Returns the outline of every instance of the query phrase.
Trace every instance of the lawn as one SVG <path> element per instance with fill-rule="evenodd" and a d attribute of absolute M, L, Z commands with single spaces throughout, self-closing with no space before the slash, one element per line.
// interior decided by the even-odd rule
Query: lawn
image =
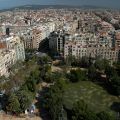
<path fill-rule="evenodd" d="M 118 97 L 110 95 L 109 93 L 100 86 L 93 83 L 89 81 L 82 81 L 78 83 L 69 83 L 66 87 L 64 95 L 64 103 L 67 108 L 72 108 L 74 102 L 79 100 L 82 99 L 87 103 L 89 108 L 95 112 L 97 113 L 98 112 L 103 111 L 107 111 L 111 113 L 115 113 L 114 111 L 110 109 L 111 105 L 115 102 L 119 102 L 120 100 Z"/>

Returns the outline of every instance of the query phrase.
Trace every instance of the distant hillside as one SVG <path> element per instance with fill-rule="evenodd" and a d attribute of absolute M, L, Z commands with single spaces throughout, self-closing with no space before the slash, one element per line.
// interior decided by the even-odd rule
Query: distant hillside
<path fill-rule="evenodd" d="M 77 6 L 63 5 L 23 5 L 25 6 L 12 7 L 14 8 L 0 10 L 2 12 L 11 10 L 9 11 L 11 11 L 15 9 L 28 9 L 29 10 L 30 9 L 35 10 L 49 8 L 59 9 L 64 8 L 75 8 L 88 9 L 107 9 L 105 7 L 93 6 L 86 6 L 88 5 L 84 6 Z"/>
<path fill-rule="evenodd" d="M 53 8 L 57 9 L 66 8 L 76 8 L 76 6 L 72 6 L 62 5 L 25 5 L 23 6 L 19 6 L 8 9 L 6 9 L 0 10 L 0 11 L 4 12 L 2 11 L 9 11 L 10 10 L 11 11 L 15 9 L 28 9 L 29 10 L 30 9 L 35 10 L 49 8 Z M 78 8 L 78 7 L 77 6 L 77 8 Z"/>

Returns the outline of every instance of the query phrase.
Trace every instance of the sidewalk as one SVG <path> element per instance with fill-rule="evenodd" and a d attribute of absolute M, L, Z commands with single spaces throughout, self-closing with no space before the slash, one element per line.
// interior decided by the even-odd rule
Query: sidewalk
<path fill-rule="evenodd" d="M 31 117 L 33 118 L 27 117 L 23 117 L 25 118 L 13 116 L 4 114 L 0 114 L 0 120 L 43 120 L 39 117 L 37 116 Z"/>

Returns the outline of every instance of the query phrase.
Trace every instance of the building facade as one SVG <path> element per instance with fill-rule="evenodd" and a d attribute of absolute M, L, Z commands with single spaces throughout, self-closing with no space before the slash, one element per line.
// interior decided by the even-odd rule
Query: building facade
<path fill-rule="evenodd" d="M 13 36 L 9 37 L 5 37 L 1 38 L 0 43 L 0 76 L 6 75 L 4 76 L 9 76 L 9 70 L 13 64 L 14 65 L 17 61 L 24 61 L 25 59 L 25 55 L 24 44 L 22 40 L 21 41 L 20 37 L 16 36 Z"/>

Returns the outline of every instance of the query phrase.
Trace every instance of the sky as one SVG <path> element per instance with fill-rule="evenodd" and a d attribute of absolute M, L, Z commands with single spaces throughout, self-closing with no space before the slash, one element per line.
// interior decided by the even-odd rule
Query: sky
<path fill-rule="evenodd" d="M 18 6 L 25 5 L 37 5 L 35 4 L 40 5 L 57 5 L 55 4 L 60 5 L 75 5 L 79 6 L 86 5 L 101 6 L 106 7 L 116 8 L 120 8 L 120 0 L 0 0 L 0 9 L 4 9 Z"/>

